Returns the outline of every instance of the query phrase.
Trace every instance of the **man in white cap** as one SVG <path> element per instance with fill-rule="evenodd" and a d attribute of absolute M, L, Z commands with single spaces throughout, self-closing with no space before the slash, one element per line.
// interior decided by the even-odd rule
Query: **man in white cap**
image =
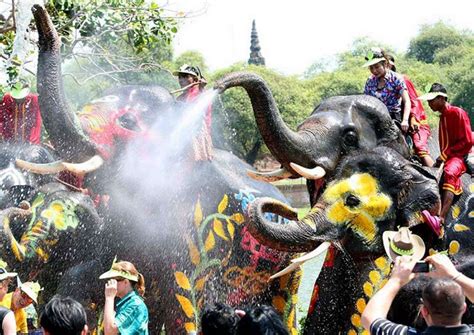
<path fill-rule="evenodd" d="M 179 84 L 183 93 L 177 97 L 177 100 L 187 104 L 195 102 L 203 91 L 203 89 L 207 83 L 200 70 L 199 67 L 185 64 L 180 67 L 180 69 L 172 74 L 178 77 Z M 211 135 L 212 113 L 212 104 L 210 103 L 205 111 L 203 124 L 196 135 L 193 139 L 194 158 L 196 161 L 209 160 L 212 158 L 212 140 Z"/>
<path fill-rule="evenodd" d="M 38 294 L 42 289 L 40 285 L 36 282 L 28 282 L 22 283 L 18 278 L 18 286 L 15 291 L 10 293 L 6 294 L 0 302 L 0 306 L 6 307 L 14 312 L 15 318 L 17 326 L 17 334 L 28 334 L 27 315 L 24 309 L 32 303 L 37 303 Z"/>
<path fill-rule="evenodd" d="M 422 95 L 418 99 L 427 101 L 432 110 L 441 113 L 439 127 L 439 136 L 440 156 L 437 158 L 435 166 L 441 166 L 443 163 L 442 192 L 441 197 L 442 203 L 440 213 L 431 213 L 426 210 L 422 212 L 423 217 L 426 223 L 433 229 L 436 234 L 440 235 L 442 225 L 450 209 L 455 197 L 461 195 L 463 191 L 461 178 L 467 169 L 465 159 L 471 150 L 474 142 L 472 136 L 470 120 L 467 112 L 460 108 L 449 104 L 447 90 L 442 84 L 434 83 L 426 94 Z"/>

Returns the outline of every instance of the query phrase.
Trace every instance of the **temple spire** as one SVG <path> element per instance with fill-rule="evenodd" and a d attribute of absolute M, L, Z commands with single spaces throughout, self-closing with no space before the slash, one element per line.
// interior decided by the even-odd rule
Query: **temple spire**
<path fill-rule="evenodd" d="M 265 59 L 260 52 L 261 48 L 260 48 L 258 36 L 256 28 L 255 19 L 254 21 L 253 19 L 251 36 L 250 57 L 248 61 L 248 64 L 262 65 L 265 66 Z"/>

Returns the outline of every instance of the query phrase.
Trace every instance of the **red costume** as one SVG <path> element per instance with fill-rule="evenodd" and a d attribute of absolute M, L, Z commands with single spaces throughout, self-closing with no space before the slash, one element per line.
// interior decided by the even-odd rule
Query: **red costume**
<path fill-rule="evenodd" d="M 194 137 L 193 142 L 194 158 L 196 161 L 203 160 L 210 160 L 212 157 L 212 141 L 211 134 L 212 112 L 212 104 L 210 103 L 205 113 L 204 118 L 203 127 L 200 129 L 198 134 Z M 179 101 L 190 103 L 196 101 L 199 96 L 202 92 L 199 85 L 194 85 L 188 89 L 176 99 Z"/>
<path fill-rule="evenodd" d="M 414 147 L 416 153 L 419 157 L 423 157 L 429 155 L 428 144 L 427 146 L 428 139 L 431 134 L 431 131 L 426 119 L 425 111 L 422 104 L 420 100 L 418 100 L 418 95 L 414 86 L 410 79 L 405 75 L 403 75 L 406 85 L 408 94 L 410 99 L 411 105 L 410 117 L 415 119 L 418 124 L 418 131 L 411 135 L 413 141 Z"/>
<path fill-rule="evenodd" d="M 445 109 L 441 111 L 439 133 L 440 157 L 445 163 L 444 167 L 443 190 L 447 190 L 457 195 L 462 194 L 462 184 L 461 179 L 462 174 L 466 172 L 466 166 L 463 158 L 470 152 L 473 144 L 470 120 L 466 112 L 462 109 L 446 103 Z"/>
<path fill-rule="evenodd" d="M 0 134 L 3 140 L 18 143 L 25 143 L 39 144 L 41 139 L 41 118 L 37 95 L 30 93 L 21 101 L 16 100 L 8 93 L 6 93 L 0 105 Z"/>

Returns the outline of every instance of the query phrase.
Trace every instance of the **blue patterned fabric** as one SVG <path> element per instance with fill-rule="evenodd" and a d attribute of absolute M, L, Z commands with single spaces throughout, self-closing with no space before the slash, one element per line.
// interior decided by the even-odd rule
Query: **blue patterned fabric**
<path fill-rule="evenodd" d="M 148 335 L 148 310 L 142 298 L 133 290 L 130 292 L 117 302 L 116 309 L 115 322 L 118 328 L 120 335 Z"/>
<path fill-rule="evenodd" d="M 385 81 L 385 85 L 380 89 L 377 88 L 378 84 L 378 78 L 373 75 L 369 77 L 365 85 L 364 94 L 374 96 L 384 103 L 389 111 L 391 116 L 401 122 L 401 98 L 403 91 L 407 89 L 405 82 L 402 77 L 393 71 L 387 70 L 387 71 L 384 77 Z"/>

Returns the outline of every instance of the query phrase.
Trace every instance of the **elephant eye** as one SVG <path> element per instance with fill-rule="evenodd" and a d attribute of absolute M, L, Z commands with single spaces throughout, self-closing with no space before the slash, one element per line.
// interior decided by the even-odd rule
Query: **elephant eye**
<path fill-rule="evenodd" d="M 118 120 L 117 120 L 120 126 L 129 130 L 135 131 L 139 131 L 140 129 L 136 118 L 133 114 L 129 113 L 126 113 L 118 118 Z"/>
<path fill-rule="evenodd" d="M 357 147 L 358 145 L 358 136 L 356 132 L 352 130 L 345 132 L 343 137 L 343 141 L 346 147 Z"/>
<path fill-rule="evenodd" d="M 360 199 L 356 196 L 352 194 L 348 194 L 345 199 L 344 201 L 344 205 L 348 207 L 356 207 L 361 203 Z"/>

